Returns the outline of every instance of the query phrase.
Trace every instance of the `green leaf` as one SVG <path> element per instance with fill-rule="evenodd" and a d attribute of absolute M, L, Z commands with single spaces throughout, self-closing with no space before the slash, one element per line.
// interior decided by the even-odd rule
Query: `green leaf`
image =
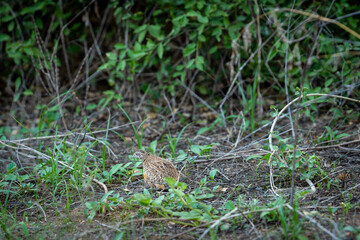
<path fill-rule="evenodd" d="M 190 69 L 194 69 L 194 65 L 195 59 L 192 59 L 187 63 L 186 68 L 192 70 Z"/>
<path fill-rule="evenodd" d="M 5 41 L 7 41 L 11 39 L 9 35 L 5 34 L 0 34 L 0 42 Z"/>
<path fill-rule="evenodd" d="M 26 96 L 28 96 L 33 95 L 33 94 L 32 90 L 28 89 L 26 90 L 22 93 Z"/>
<path fill-rule="evenodd" d="M 98 69 L 98 71 L 104 70 L 105 69 L 109 69 L 110 68 L 108 63 L 105 63 L 101 65 Z"/>
<path fill-rule="evenodd" d="M 194 11 L 192 10 L 188 12 L 187 15 L 187 16 L 192 17 L 196 17 L 201 14 L 197 11 Z"/>
<path fill-rule="evenodd" d="M 108 52 L 107 54 L 106 52 L 106 56 L 111 60 L 116 60 L 117 58 L 116 54 L 112 52 Z"/>
<path fill-rule="evenodd" d="M 199 41 L 202 42 L 206 42 L 207 40 L 205 36 L 201 34 L 201 35 L 198 36 Z"/>
<path fill-rule="evenodd" d="M 195 43 L 191 43 L 189 44 L 183 49 L 183 53 L 184 57 L 186 57 L 192 54 L 196 49 L 196 45 Z"/>
<path fill-rule="evenodd" d="M 134 199 L 139 202 L 140 205 L 145 206 L 149 206 L 151 200 L 152 199 L 144 194 L 141 194 L 137 193 L 135 194 L 134 195 Z"/>
<path fill-rule="evenodd" d="M 220 38 L 220 37 L 222 33 L 222 32 L 221 28 L 217 28 L 213 31 L 212 35 L 213 37 L 214 35 L 219 43 L 221 39 Z"/>
<path fill-rule="evenodd" d="M 160 207 L 162 202 L 165 197 L 166 196 L 162 195 L 153 201 L 152 202 L 153 206 L 158 207 Z"/>
<path fill-rule="evenodd" d="M 198 145 L 191 145 L 191 146 L 190 150 L 195 153 L 195 154 L 200 155 L 201 151 L 200 146 Z"/>
<path fill-rule="evenodd" d="M 201 56 L 197 56 L 195 62 L 196 68 L 202 71 L 203 71 L 204 58 Z"/>
<path fill-rule="evenodd" d="M 97 108 L 97 105 L 93 103 L 91 103 L 86 106 L 86 110 L 93 110 Z"/>
<path fill-rule="evenodd" d="M 187 212 L 174 212 L 172 213 L 176 216 L 178 216 L 183 219 L 195 220 L 199 220 L 201 216 L 200 213 L 197 212 L 192 210 L 193 211 Z"/>
<path fill-rule="evenodd" d="M 9 32 L 13 31 L 15 24 L 14 20 L 13 22 L 12 20 L 8 25 L 8 30 Z"/>
<path fill-rule="evenodd" d="M 210 130 L 212 128 L 208 127 L 204 127 L 200 129 L 199 130 L 197 133 L 197 135 L 200 135 Z"/>
<path fill-rule="evenodd" d="M 115 236 L 115 240 L 119 240 L 123 239 L 123 237 L 126 231 L 125 230 L 121 231 L 118 235 Z"/>
<path fill-rule="evenodd" d="M 218 170 L 216 169 L 212 169 L 209 174 L 209 175 L 213 180 Z"/>
<path fill-rule="evenodd" d="M 157 140 L 155 140 L 150 143 L 150 148 L 153 154 L 154 153 L 155 153 L 157 146 Z"/>
<path fill-rule="evenodd" d="M 181 27 L 185 27 L 187 25 L 188 21 L 187 16 L 185 15 L 181 15 L 177 17 L 172 20 L 172 21 L 174 25 L 174 30 L 175 30 L 173 34 L 173 35 L 179 31 Z"/>
<path fill-rule="evenodd" d="M 228 223 L 224 223 L 226 224 L 222 224 L 220 227 L 220 228 L 222 231 L 226 231 L 230 229 L 231 225 Z"/>
<path fill-rule="evenodd" d="M 169 186 L 172 187 L 175 185 L 176 181 L 175 179 L 169 177 L 165 177 L 164 179 L 166 183 L 168 183 Z"/>
<path fill-rule="evenodd" d="M 179 196 L 182 197 L 186 196 L 185 195 L 185 194 L 182 190 L 174 189 L 173 188 L 174 193 Z"/>
<path fill-rule="evenodd" d="M 150 25 L 148 29 L 149 32 L 152 37 L 153 35 L 153 37 L 158 39 L 160 36 L 161 26 L 159 25 Z"/>
<path fill-rule="evenodd" d="M 253 159 L 261 159 L 264 157 L 261 155 L 253 155 L 249 156 L 246 160 L 247 161 Z"/>
<path fill-rule="evenodd" d="M 205 193 L 207 194 L 203 194 L 195 197 L 197 198 L 195 199 L 199 200 L 211 198 L 213 198 L 215 195 L 211 193 Z"/>
<path fill-rule="evenodd" d="M 118 43 L 114 45 L 114 48 L 117 49 L 125 49 L 126 48 L 125 44 L 121 43 Z"/>
<path fill-rule="evenodd" d="M 8 164 L 6 170 L 7 168 L 7 174 L 9 174 L 15 171 L 17 167 L 17 165 L 13 162 L 12 162 Z"/>
<path fill-rule="evenodd" d="M 111 169 L 109 173 L 111 175 L 115 174 L 120 168 L 122 168 L 123 165 L 121 164 L 118 164 L 114 165 Z"/>
<path fill-rule="evenodd" d="M 121 60 L 118 65 L 119 69 L 119 70 L 123 71 L 125 69 L 126 65 L 126 61 L 125 60 Z"/>
<path fill-rule="evenodd" d="M 209 21 L 207 17 L 205 16 L 203 16 L 199 14 L 197 17 L 198 21 L 201 23 L 208 23 Z"/>
<path fill-rule="evenodd" d="M 104 202 L 110 194 L 114 193 L 114 190 L 112 190 L 103 195 L 102 199 L 101 197 L 101 202 Z"/>
<path fill-rule="evenodd" d="M 268 54 L 267 61 L 270 61 L 271 60 L 277 55 L 278 51 L 277 49 L 273 48 L 271 52 Z"/>
<path fill-rule="evenodd" d="M 21 83 L 21 79 L 19 76 L 15 81 L 15 90 L 17 91 L 18 90 Z"/>
<path fill-rule="evenodd" d="M 183 182 L 178 182 L 178 185 L 177 185 L 180 189 L 184 191 L 187 187 L 187 184 Z"/>
<path fill-rule="evenodd" d="M 211 47 L 208 53 L 210 54 L 214 54 L 218 49 L 217 46 L 212 46 L 214 47 Z"/>
<path fill-rule="evenodd" d="M 134 32 L 135 33 L 139 33 L 143 31 L 147 28 L 147 25 L 145 24 L 141 26 L 136 28 Z"/>
<path fill-rule="evenodd" d="M 334 138 L 337 139 L 338 139 L 349 136 L 349 134 L 345 133 L 343 133 L 338 135 Z"/>
<path fill-rule="evenodd" d="M 234 203 L 230 200 L 228 200 L 225 204 L 225 208 L 230 211 L 234 209 L 235 208 Z"/>
<path fill-rule="evenodd" d="M 164 48 L 162 43 L 161 42 L 158 46 L 157 51 L 159 58 L 162 59 L 163 57 Z"/>
<path fill-rule="evenodd" d="M 16 180 L 16 175 L 15 175 L 11 173 L 12 174 L 10 174 L 7 176 L 5 178 L 6 181 L 12 181 Z"/>

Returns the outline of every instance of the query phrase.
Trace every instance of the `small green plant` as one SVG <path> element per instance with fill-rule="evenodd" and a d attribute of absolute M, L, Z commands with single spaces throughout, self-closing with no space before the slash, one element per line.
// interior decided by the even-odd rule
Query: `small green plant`
<path fill-rule="evenodd" d="M 300 219 L 297 209 L 299 208 L 297 198 L 294 202 L 293 210 L 285 206 L 286 200 L 280 197 L 275 200 L 269 203 L 267 209 L 271 209 L 273 210 L 262 211 L 260 214 L 260 218 L 265 219 L 270 222 L 275 222 L 280 221 L 281 225 L 280 231 L 284 239 L 306 239 L 302 234 L 303 230 L 304 232 L 303 225 L 304 219 Z"/>
<path fill-rule="evenodd" d="M 220 126 L 224 126 L 224 121 L 221 115 L 218 115 L 215 121 L 212 122 L 210 126 L 201 128 L 198 130 L 197 135 L 201 135 L 209 131 L 212 131 L 215 127 L 219 125 Z"/>
<path fill-rule="evenodd" d="M 167 139 L 169 144 L 169 148 L 170 148 L 172 154 L 172 158 L 175 158 L 176 154 L 176 148 L 181 137 L 181 136 L 185 130 L 185 129 L 192 123 L 188 124 L 184 127 L 182 129 L 176 138 L 173 138 L 170 133 L 168 134 L 167 135 Z"/>
<path fill-rule="evenodd" d="M 329 142 L 328 144 L 330 145 L 338 143 L 340 141 L 335 141 L 350 135 L 346 133 L 342 133 L 340 134 L 339 135 L 338 130 L 332 130 L 329 126 L 325 126 L 326 132 L 324 132 L 321 136 L 316 139 L 316 142 L 319 143 L 326 141 L 330 141 Z"/>
<path fill-rule="evenodd" d="M 123 180 L 125 183 L 133 170 L 133 168 L 129 166 L 133 164 L 132 162 L 129 162 L 125 164 L 117 164 L 112 166 L 109 172 L 105 170 L 105 171 L 102 172 L 103 177 L 104 176 L 108 183 L 111 183 L 114 179 L 113 177 L 116 173 L 121 179 L 121 177 L 125 177 L 126 179 Z M 139 165 L 140 163 L 136 164 Z"/>
<path fill-rule="evenodd" d="M 300 151 L 296 151 L 295 156 L 296 157 L 295 168 L 296 173 L 300 175 L 300 180 L 308 179 L 312 180 L 313 179 L 321 179 L 326 177 L 327 175 L 326 171 L 322 168 L 320 159 L 316 154 L 311 155 L 307 154 Z M 293 144 L 288 143 L 292 138 L 283 138 L 276 136 L 278 143 L 276 147 L 279 151 L 278 158 L 272 157 L 272 165 L 280 170 L 280 175 L 284 178 L 290 178 L 292 170 L 292 166 L 291 162 L 293 157 L 293 153 L 292 152 L 294 148 Z M 261 160 L 268 160 L 271 154 L 266 154 Z M 249 159 L 253 158 L 257 158 L 257 156 L 253 156 L 248 158 Z"/>
<path fill-rule="evenodd" d="M 149 149 L 153 155 L 154 154 L 155 154 L 157 146 L 157 141 L 155 140 L 151 142 L 150 145 Z"/>
<path fill-rule="evenodd" d="M 218 170 L 216 169 L 212 169 L 209 173 L 209 175 L 212 181 L 214 181 L 215 175 L 217 174 Z"/>
<path fill-rule="evenodd" d="M 211 151 L 214 146 L 219 145 L 219 143 L 210 143 L 212 144 L 204 145 L 205 146 L 197 145 L 191 145 L 190 150 L 194 153 L 200 156 L 207 155 L 209 155 Z"/>
<path fill-rule="evenodd" d="M 304 237 L 301 233 L 303 232 L 303 229 L 302 224 L 303 220 L 299 219 L 299 216 L 296 210 L 297 210 L 298 206 L 295 205 L 294 209 L 291 211 L 288 209 L 284 207 L 280 207 L 278 210 L 279 214 L 279 218 L 282 226 L 281 230 L 282 234 L 285 239 L 304 239 Z"/>
<path fill-rule="evenodd" d="M 120 102 L 123 98 L 121 95 L 112 90 L 106 90 L 108 91 L 104 91 L 103 93 L 105 96 L 99 100 L 97 104 L 93 103 L 89 103 L 86 107 L 86 110 L 91 111 L 97 109 L 104 110 L 109 104 L 112 100 L 114 100 L 118 102 Z M 119 107 L 115 105 L 114 108 L 115 108 Z"/>
<path fill-rule="evenodd" d="M 121 105 L 118 105 L 119 107 L 122 111 L 129 121 L 132 127 L 137 140 L 138 148 L 139 149 L 143 149 L 143 125 L 146 121 L 148 119 L 143 120 L 140 125 L 136 128 L 133 122 L 129 116 L 126 112 L 122 107 Z"/>
<path fill-rule="evenodd" d="M 124 200 L 122 196 L 121 198 L 119 193 L 114 194 L 113 195 L 114 191 L 109 191 L 108 193 L 104 194 L 104 196 L 98 201 L 89 201 L 85 203 L 84 213 L 90 223 L 96 215 L 97 213 L 102 211 L 104 205 L 108 208 L 112 209 L 112 207 L 117 206 L 124 202 Z M 105 202 L 106 198 L 108 201 L 108 203 Z"/>
<path fill-rule="evenodd" d="M 210 198 L 214 196 L 213 194 L 201 194 L 201 190 L 197 190 L 197 193 L 193 194 L 189 194 L 184 192 L 188 185 L 182 182 L 177 182 L 171 178 L 165 178 L 165 181 L 169 184 L 170 188 L 169 193 L 166 197 L 163 195 L 153 200 L 149 192 L 144 190 L 144 194 L 135 194 L 134 199 L 142 207 L 140 210 L 141 215 L 148 214 L 151 212 L 158 214 L 163 217 L 177 216 L 183 219 L 195 221 L 196 225 L 200 222 L 197 221 L 210 221 L 215 218 L 217 218 L 218 211 L 209 205 L 201 202 L 202 199 Z"/>

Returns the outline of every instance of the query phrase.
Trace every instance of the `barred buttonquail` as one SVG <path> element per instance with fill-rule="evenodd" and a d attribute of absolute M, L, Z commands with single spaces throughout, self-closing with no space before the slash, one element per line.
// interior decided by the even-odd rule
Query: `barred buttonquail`
<path fill-rule="evenodd" d="M 166 159 L 153 155 L 142 150 L 139 150 L 134 153 L 132 157 L 141 159 L 143 163 L 143 174 L 145 182 L 152 188 L 165 189 L 164 180 L 165 177 L 171 177 L 178 181 L 179 174 L 175 166 L 171 162 Z"/>

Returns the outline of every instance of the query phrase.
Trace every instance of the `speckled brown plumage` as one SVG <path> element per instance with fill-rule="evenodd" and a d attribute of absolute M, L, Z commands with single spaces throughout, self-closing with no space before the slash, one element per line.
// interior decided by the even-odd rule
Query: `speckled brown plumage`
<path fill-rule="evenodd" d="M 152 188 L 158 188 L 163 189 L 165 188 L 164 181 L 164 177 L 171 177 L 178 181 L 179 174 L 176 168 L 171 162 L 166 159 L 153 155 L 142 150 L 138 150 L 138 151 L 134 153 L 133 157 L 141 159 L 143 163 L 143 174 L 145 182 Z"/>

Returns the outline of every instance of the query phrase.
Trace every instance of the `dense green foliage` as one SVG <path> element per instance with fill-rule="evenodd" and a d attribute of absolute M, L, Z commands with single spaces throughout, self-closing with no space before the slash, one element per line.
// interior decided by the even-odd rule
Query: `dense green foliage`
<path fill-rule="evenodd" d="M 274 102 L 266 100 L 285 94 L 287 87 L 290 95 L 295 94 L 297 86 L 309 92 L 336 92 L 357 96 L 359 59 L 356 53 L 359 47 L 355 35 L 336 25 L 318 17 L 322 16 L 337 20 L 356 32 L 360 19 L 356 16 L 343 16 L 356 10 L 356 5 L 344 0 L 336 3 L 317 1 L 295 3 L 294 8 L 301 12 L 290 12 L 291 4 L 287 1 L 261 1 L 257 7 L 257 1 L 147 1 L 143 2 L 133 1 L 88 2 L 84 1 L 56 2 L 46 0 L 2 2 L 0 7 L 1 31 L 0 37 L 1 57 L 3 64 L 0 81 L 6 92 L 14 96 L 14 100 L 31 95 L 39 96 L 43 88 L 51 95 L 56 96 L 69 89 L 77 90 L 81 96 L 84 91 L 84 82 L 91 82 L 93 87 L 100 85 L 102 90 L 114 89 L 120 97 L 133 98 L 137 94 L 128 95 L 127 86 L 131 86 L 139 93 L 147 92 L 150 100 L 157 100 L 164 90 L 181 103 L 188 99 L 189 93 L 183 86 L 187 86 L 212 104 L 227 108 L 227 101 L 222 101 L 227 92 L 230 98 L 235 94 L 238 103 L 250 118 L 253 127 L 256 112 Z M 44 76 L 42 68 L 49 68 L 50 76 Z M 317 18 L 306 16 L 310 12 L 317 12 Z M 37 40 L 36 27 L 40 32 Z M 285 85 L 285 73 L 288 79 Z M 107 81 L 107 87 L 101 82 Z M 101 70 L 100 74 L 91 75 Z M 86 55 L 86 63 L 82 62 Z M 78 71 L 80 80 L 76 78 Z"/>

